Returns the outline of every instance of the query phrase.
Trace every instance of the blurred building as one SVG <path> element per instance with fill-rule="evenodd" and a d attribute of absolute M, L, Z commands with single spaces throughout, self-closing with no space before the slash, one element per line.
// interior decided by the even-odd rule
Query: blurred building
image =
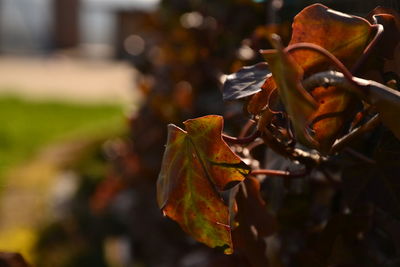
<path fill-rule="evenodd" d="M 123 11 L 130 10 L 145 11 L 154 9 L 160 0 L 0 0 L 0 51 L 4 53 L 31 54 L 45 54 L 55 49 L 77 47 L 82 51 L 88 55 L 93 54 L 109 53 L 115 45 L 117 33 L 117 14 Z"/>
<path fill-rule="evenodd" d="M 6 53 L 45 54 L 55 49 L 76 48 L 86 56 L 115 56 L 119 58 L 125 57 L 129 54 L 135 54 L 140 47 L 141 40 L 137 39 L 127 28 L 137 25 L 143 12 L 154 9 L 161 0 L 0 0 L 0 52 Z M 268 13 L 266 21 L 270 23 L 278 23 L 291 20 L 296 13 L 309 4 L 320 2 L 332 8 L 357 15 L 364 15 L 378 5 L 399 9 L 399 0 L 304 0 L 252 0 L 256 2 L 268 2 L 274 8 L 272 13 Z M 127 44 L 131 47 L 129 52 L 123 46 Z M 137 42 L 134 48 L 128 44 Z"/>

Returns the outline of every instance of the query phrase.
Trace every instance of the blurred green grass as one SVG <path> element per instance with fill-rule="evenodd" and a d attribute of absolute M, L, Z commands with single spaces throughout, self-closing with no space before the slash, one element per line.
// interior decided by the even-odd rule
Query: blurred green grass
<path fill-rule="evenodd" d="M 124 124 L 123 108 L 116 104 L 83 104 L 67 103 L 52 101 L 30 101 L 10 96 L 0 96 L 0 185 L 4 182 L 4 177 L 7 171 L 28 159 L 43 147 L 52 143 L 74 138 L 86 138 L 102 136 L 122 131 Z"/>

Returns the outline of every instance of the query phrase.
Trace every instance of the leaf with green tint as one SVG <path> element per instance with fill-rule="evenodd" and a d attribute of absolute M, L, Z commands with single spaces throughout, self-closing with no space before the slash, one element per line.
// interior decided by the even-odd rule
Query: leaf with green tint
<path fill-rule="evenodd" d="M 223 120 L 221 116 L 211 115 L 195 119 L 184 121 L 186 131 L 174 125 L 168 125 L 168 139 L 157 184 L 157 198 L 159 206 L 167 216 L 178 222 L 182 229 L 197 240 L 211 247 L 218 247 L 223 248 L 225 253 L 230 255 L 233 251 L 231 236 L 231 228 L 229 224 L 229 211 L 227 206 L 223 201 L 218 190 L 224 190 L 243 180 L 245 175 L 249 173 L 249 169 L 222 139 Z"/>
<path fill-rule="evenodd" d="M 293 124 L 296 135 L 301 142 L 305 144 L 312 144 L 312 140 L 306 131 L 306 125 L 313 112 L 317 109 L 317 105 L 314 100 L 303 87 L 301 83 L 303 76 L 303 71 L 290 55 L 283 50 L 279 37 L 275 35 L 272 39 L 271 42 L 275 49 L 276 50 L 266 50 L 262 52 L 269 65 L 274 79 L 277 85 L 279 94 L 285 106 L 287 112 Z"/>

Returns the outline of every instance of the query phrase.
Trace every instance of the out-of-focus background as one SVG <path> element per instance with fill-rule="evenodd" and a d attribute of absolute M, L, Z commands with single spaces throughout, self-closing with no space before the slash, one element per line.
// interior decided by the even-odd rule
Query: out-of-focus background
<path fill-rule="evenodd" d="M 244 120 L 240 115 L 240 107 L 233 105 L 223 105 L 219 89 L 225 75 L 237 70 L 242 66 L 263 60 L 257 53 L 258 49 L 268 47 L 267 35 L 277 31 L 286 42 L 290 37 L 290 26 L 293 16 L 306 6 L 318 1 L 272 0 L 46 0 L 0 0 L 0 251 L 21 253 L 28 263 L 37 266 L 244 266 L 237 260 L 233 262 L 187 237 L 174 223 L 162 217 L 155 204 L 155 184 L 166 137 L 166 125 L 172 122 L 178 124 L 185 119 L 206 114 L 224 114 L 231 125 Z M 327 0 L 319 2 L 336 9 L 358 15 L 365 15 L 378 4 L 399 8 L 398 0 L 375 1 L 353 0 Z"/>

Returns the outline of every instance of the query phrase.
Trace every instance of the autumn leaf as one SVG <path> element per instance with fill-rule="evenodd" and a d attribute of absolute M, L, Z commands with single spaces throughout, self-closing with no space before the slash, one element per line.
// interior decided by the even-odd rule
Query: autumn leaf
<path fill-rule="evenodd" d="M 373 28 L 369 22 L 361 17 L 353 16 L 332 10 L 320 4 L 314 4 L 304 9 L 294 18 L 292 38 L 289 45 L 300 43 L 310 43 L 318 45 L 326 49 L 339 59 L 344 65 L 351 69 L 361 55 L 371 39 L 374 32 Z M 314 138 L 320 143 L 320 149 L 327 152 L 342 130 L 345 123 L 354 106 L 355 98 L 350 93 L 335 87 L 318 87 L 313 90 L 311 94 L 318 104 L 318 109 L 312 114 L 312 120 L 319 118 L 326 117 L 313 124 L 313 129 L 315 134 Z M 290 54 L 303 70 L 305 77 L 313 73 L 327 69 L 330 64 L 324 57 L 314 51 L 304 50 L 296 50 Z M 334 116 L 327 116 L 327 114 L 337 114 Z"/>
<path fill-rule="evenodd" d="M 233 251 L 231 236 L 231 228 L 229 224 L 229 209 L 222 199 L 218 191 L 227 189 L 243 180 L 245 175 L 249 173 L 249 169 L 222 139 L 223 117 L 214 115 L 184 121 L 186 131 L 174 125 L 168 125 L 168 139 L 157 184 L 157 193 L 158 205 L 163 211 L 165 215 L 178 222 L 182 229 L 197 240 L 211 247 L 218 247 L 223 248 L 225 253 L 230 255 Z"/>
<path fill-rule="evenodd" d="M 241 183 L 235 198 L 238 211 L 235 217 L 238 225 L 233 232 L 233 236 L 235 248 L 242 253 L 247 256 L 252 266 L 258 266 L 263 267 L 268 266 L 268 259 L 266 253 L 266 245 L 265 238 L 274 234 L 277 230 L 277 220 L 267 209 L 266 203 L 265 203 L 260 194 L 260 182 L 255 178 L 250 176 L 242 183 Z"/>
<path fill-rule="evenodd" d="M 297 138 L 304 144 L 317 148 L 323 152 L 327 152 L 333 143 L 337 139 L 354 108 L 356 99 L 351 93 L 333 86 L 314 88 L 309 95 L 300 84 L 302 79 L 316 72 L 329 69 L 331 62 L 322 55 L 314 50 L 304 49 L 289 50 L 277 47 L 276 42 L 272 41 L 277 50 L 267 50 L 261 51 L 270 65 L 273 75 L 270 79 L 274 79 L 277 85 L 280 96 L 294 127 Z M 363 52 L 372 37 L 374 30 L 371 24 L 363 18 L 352 16 L 332 10 L 320 4 L 314 4 L 301 11 L 294 19 L 292 36 L 289 46 L 299 43 L 310 43 L 324 48 L 343 62 L 345 66 L 351 68 Z M 312 138 L 308 133 L 307 127 L 312 128 L 313 132 Z"/>
<path fill-rule="evenodd" d="M 315 4 L 307 7 L 294 17 L 294 21 L 292 26 L 293 30 L 290 45 L 298 43 L 312 43 L 321 46 L 333 54 L 347 67 L 351 68 L 365 49 L 372 37 L 374 30 L 371 24 L 366 20 L 360 17 L 350 15 L 333 10 L 321 4 Z M 306 76 L 329 66 L 329 64 L 323 56 L 313 51 L 303 50 L 292 51 L 291 55 L 294 59 L 303 69 Z"/>

